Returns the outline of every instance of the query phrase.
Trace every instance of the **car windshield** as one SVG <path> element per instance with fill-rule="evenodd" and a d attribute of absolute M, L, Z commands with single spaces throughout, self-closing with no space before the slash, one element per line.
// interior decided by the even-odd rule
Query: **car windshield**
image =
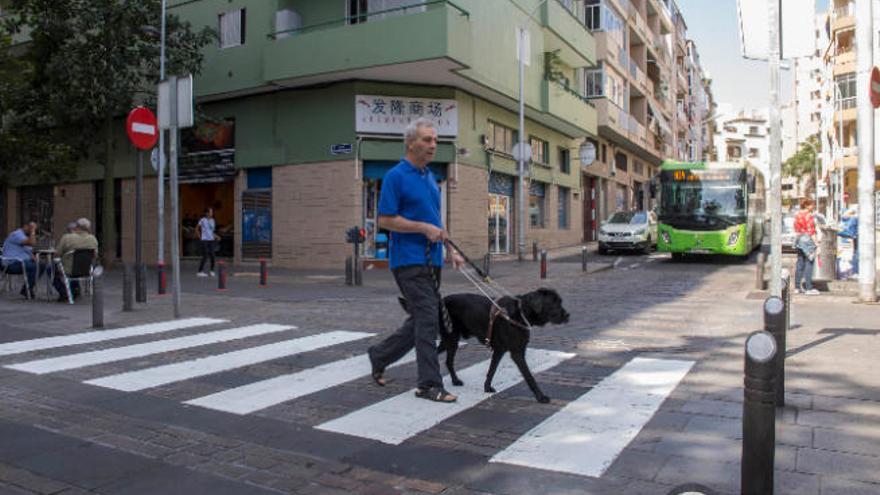
<path fill-rule="evenodd" d="M 609 218 L 608 223 L 615 224 L 643 224 L 647 223 L 647 214 L 644 212 L 616 212 Z"/>

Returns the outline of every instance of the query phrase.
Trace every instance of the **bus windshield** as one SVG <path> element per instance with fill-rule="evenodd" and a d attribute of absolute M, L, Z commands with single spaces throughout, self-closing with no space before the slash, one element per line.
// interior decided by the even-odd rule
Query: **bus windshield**
<path fill-rule="evenodd" d="M 720 180 L 700 180 L 708 177 L 699 177 L 691 171 L 687 176 L 669 174 L 664 172 L 662 180 L 660 215 L 660 221 L 682 229 L 711 230 L 722 229 L 745 221 L 747 213 L 746 208 L 746 185 L 744 180 L 739 180 L 735 177 L 716 178 Z"/>

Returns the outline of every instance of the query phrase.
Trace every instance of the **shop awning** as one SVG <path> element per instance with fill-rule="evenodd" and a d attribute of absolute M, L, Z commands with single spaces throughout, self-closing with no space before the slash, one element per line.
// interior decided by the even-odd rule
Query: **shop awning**
<path fill-rule="evenodd" d="M 659 126 L 662 131 L 667 134 L 672 134 L 671 128 L 665 120 L 659 110 L 653 104 L 649 98 L 648 100 L 648 104 L 653 114 L 655 120 Z"/>

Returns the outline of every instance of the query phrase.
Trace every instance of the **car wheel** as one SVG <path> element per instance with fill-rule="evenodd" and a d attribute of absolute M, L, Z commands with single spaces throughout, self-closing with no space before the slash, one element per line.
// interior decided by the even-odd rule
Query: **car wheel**
<path fill-rule="evenodd" d="M 646 246 L 644 247 L 643 252 L 644 254 L 649 255 L 651 254 L 652 250 L 652 241 L 650 237 L 648 237 Z"/>
<path fill-rule="evenodd" d="M 608 249 L 600 246 L 598 249 L 598 254 L 601 255 L 607 255 L 608 253 Z"/>

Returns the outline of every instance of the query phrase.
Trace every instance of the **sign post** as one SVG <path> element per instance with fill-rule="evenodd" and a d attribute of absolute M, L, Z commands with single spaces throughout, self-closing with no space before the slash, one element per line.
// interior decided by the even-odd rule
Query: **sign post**
<path fill-rule="evenodd" d="M 142 257 L 143 203 L 143 151 L 155 147 L 159 134 L 155 113 L 144 107 L 136 107 L 130 112 L 126 121 L 126 131 L 131 142 L 138 150 L 138 156 L 136 170 L 136 199 L 135 258 L 136 300 L 140 303 L 146 303 L 146 275 Z"/>

